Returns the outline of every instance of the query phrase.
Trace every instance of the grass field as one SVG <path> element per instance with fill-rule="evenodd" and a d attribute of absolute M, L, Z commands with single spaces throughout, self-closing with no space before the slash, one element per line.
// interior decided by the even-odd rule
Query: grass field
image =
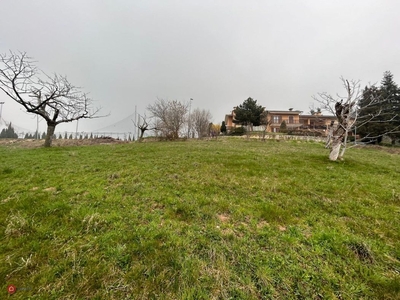
<path fill-rule="evenodd" d="M 18 290 L 11 297 L 15 299 L 396 299 L 400 299 L 400 155 L 374 148 L 352 149 L 347 152 L 344 161 L 331 162 L 323 145 L 315 143 L 246 141 L 238 139 L 220 139 L 214 141 L 160 142 L 27 149 L 9 146 L 0 146 L 0 275 L 2 279 L 0 298 L 8 298 L 7 285 L 14 284 Z"/>

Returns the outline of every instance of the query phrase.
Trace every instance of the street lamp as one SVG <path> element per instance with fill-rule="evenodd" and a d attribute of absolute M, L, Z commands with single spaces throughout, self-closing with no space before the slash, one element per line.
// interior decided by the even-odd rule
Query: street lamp
<path fill-rule="evenodd" d="M 5 102 L 0 102 L 0 125 L 1 123 L 2 118 L 1 120 L 2 113 L 2 109 L 3 105 Z"/>
<path fill-rule="evenodd" d="M 190 98 L 189 107 L 189 113 L 188 128 L 188 139 L 190 138 L 190 134 L 191 120 L 191 103 L 193 100 L 193 98 Z"/>

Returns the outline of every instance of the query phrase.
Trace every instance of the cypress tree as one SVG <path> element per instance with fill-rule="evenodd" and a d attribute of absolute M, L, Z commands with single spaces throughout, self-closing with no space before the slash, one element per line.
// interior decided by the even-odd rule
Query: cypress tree
<path fill-rule="evenodd" d="M 225 121 L 222 121 L 221 127 L 220 132 L 221 130 L 221 133 L 225 134 L 227 130 L 226 126 Z"/>
<path fill-rule="evenodd" d="M 279 132 L 283 133 L 287 133 L 287 125 L 285 121 L 282 121 L 281 125 L 280 123 L 280 127 Z"/>
<path fill-rule="evenodd" d="M 8 126 L 8 127 L 3 129 L 0 134 L 0 138 L 18 138 L 18 136 L 15 132 L 13 127 L 12 126 L 11 121 Z"/>

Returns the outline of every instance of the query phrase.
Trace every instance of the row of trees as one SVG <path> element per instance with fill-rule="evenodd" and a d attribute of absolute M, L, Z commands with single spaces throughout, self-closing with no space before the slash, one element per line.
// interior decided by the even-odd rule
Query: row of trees
<path fill-rule="evenodd" d="M 66 131 L 63 136 L 61 133 L 57 136 L 55 133 L 52 137 L 52 140 L 57 139 L 93 139 L 101 137 L 103 137 L 104 136 L 93 135 L 93 133 L 92 133 L 89 135 L 88 133 L 84 134 L 81 134 L 77 135 L 72 133 L 68 134 Z M 38 132 L 34 132 L 36 133 L 26 133 L 24 137 L 24 139 L 45 139 L 46 137 L 46 132 L 44 132 L 41 134 Z"/>
<path fill-rule="evenodd" d="M 112 138 L 105 134 L 81 133 L 79 135 L 76 133 L 69 133 L 65 132 L 64 134 L 59 133 L 57 137 L 56 133 L 52 136 L 52 140 L 59 139 L 89 139 L 108 138 Z M 0 138 L 17 139 L 19 135 L 15 131 L 11 123 L 5 128 L 3 128 L 0 134 Z M 24 135 L 24 139 L 38 139 L 45 140 L 48 133 L 44 132 L 41 133 L 37 131 L 33 133 L 27 133 Z M 124 139 L 131 141 L 135 139 L 129 134 L 127 138 L 125 135 Z"/>
<path fill-rule="evenodd" d="M 142 140 L 145 131 L 151 130 L 155 131 L 156 135 L 173 140 L 177 139 L 183 136 L 192 137 L 197 136 L 199 139 L 209 135 L 213 132 L 211 120 L 212 116 L 208 110 L 196 108 L 191 113 L 190 106 L 190 102 L 181 102 L 177 100 L 171 100 L 157 99 L 154 104 L 148 106 L 147 109 L 150 113 L 150 118 L 139 115 L 138 121 L 133 123 L 140 131 L 139 141 Z"/>
<path fill-rule="evenodd" d="M 14 129 L 11 124 L 10 122 L 7 128 L 3 128 L 0 134 L 0 138 L 18 138 L 17 132 L 16 134 L 14 130 Z"/>

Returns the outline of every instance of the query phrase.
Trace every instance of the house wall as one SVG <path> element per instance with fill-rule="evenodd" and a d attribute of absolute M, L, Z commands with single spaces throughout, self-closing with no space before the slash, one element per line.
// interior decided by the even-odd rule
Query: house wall
<path fill-rule="evenodd" d="M 270 124 L 267 129 L 268 132 L 278 132 L 282 122 L 285 121 L 286 124 L 288 129 L 292 129 L 300 127 L 301 125 L 299 117 L 301 111 L 268 111 L 267 117 L 270 122 Z"/>

